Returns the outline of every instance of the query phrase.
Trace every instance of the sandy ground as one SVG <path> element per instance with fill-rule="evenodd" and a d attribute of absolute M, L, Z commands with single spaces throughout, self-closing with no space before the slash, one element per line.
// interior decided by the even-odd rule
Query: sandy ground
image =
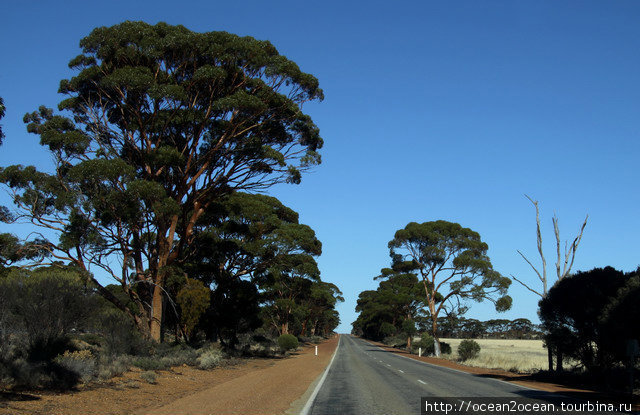
<path fill-rule="evenodd" d="M 288 358 L 276 359 L 247 359 L 236 365 L 204 371 L 189 367 L 178 367 L 168 371 L 158 371 L 157 384 L 150 384 L 140 379 L 140 371 L 131 371 L 107 384 L 84 388 L 74 392 L 62 394 L 50 393 L 12 393 L 0 392 L 0 414 L 67 415 L 87 415 L 224 414 L 282 414 L 289 410 L 295 412 L 305 404 L 300 398 L 328 364 L 339 339 L 335 337 L 318 345 L 318 357 L 314 355 L 314 345 L 301 348 Z"/>

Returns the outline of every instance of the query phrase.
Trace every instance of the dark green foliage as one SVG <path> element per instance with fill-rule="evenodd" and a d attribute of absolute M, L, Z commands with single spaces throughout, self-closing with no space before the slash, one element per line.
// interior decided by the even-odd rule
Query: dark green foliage
<path fill-rule="evenodd" d="M 404 340 L 406 344 L 409 332 L 414 333 L 416 329 L 416 320 L 423 318 L 424 298 L 421 284 L 415 274 L 397 273 L 389 269 L 383 269 L 380 276 L 375 279 L 382 279 L 377 290 L 361 292 L 358 299 L 356 310 L 359 314 L 357 319 L 353 324 L 354 332 L 359 332 L 366 338 L 374 340 L 380 340 L 398 333 L 402 333 L 407 336 Z"/>
<path fill-rule="evenodd" d="M 298 340 L 295 335 L 287 334 L 283 334 L 278 337 L 277 341 L 278 345 L 282 350 L 286 351 L 293 350 L 297 349 L 299 342 L 298 344 Z"/>
<path fill-rule="evenodd" d="M 640 341 L 640 325 L 637 324 L 640 320 L 640 268 L 634 272 L 627 275 L 628 279 L 624 286 L 620 288 L 616 295 L 604 309 L 602 314 L 599 319 L 602 333 L 602 342 L 601 346 L 609 352 L 613 360 L 624 361 L 628 359 L 626 347 L 629 340 L 635 340 Z"/>
<path fill-rule="evenodd" d="M 127 354 L 130 355 L 144 355 L 149 353 L 151 345 L 140 334 L 129 317 L 121 311 L 111 306 L 105 306 L 96 318 L 95 328 L 100 332 L 101 344 L 106 354 L 113 355 Z"/>
<path fill-rule="evenodd" d="M 441 353 L 446 354 L 450 354 L 452 353 L 452 349 L 450 344 L 442 341 L 440 341 L 440 343 Z"/>
<path fill-rule="evenodd" d="M 260 309 L 259 303 L 260 299 L 256 286 L 251 282 L 233 278 L 218 279 L 216 288 L 211 295 L 210 306 L 204 317 L 202 325 L 204 330 L 208 332 L 211 339 L 215 333 L 226 347 L 234 348 L 238 343 L 238 336 L 256 329 L 261 326 L 262 321 L 259 317 Z"/>
<path fill-rule="evenodd" d="M 169 368 L 169 365 L 160 358 L 156 356 L 146 356 L 142 357 L 138 357 L 132 361 L 132 365 L 146 371 L 155 370 L 164 370 Z"/>
<path fill-rule="evenodd" d="M 114 26 L 97 28 L 79 42 L 83 52 L 69 63 L 77 75 L 60 83 L 59 91 L 67 97 L 58 105 L 61 115 L 45 107 L 25 116 L 28 131 L 39 136 L 41 144 L 49 149 L 58 168 L 51 174 L 37 171 L 33 166 L 10 166 L 0 170 L 0 180 L 14 191 L 16 203 L 31 222 L 57 234 L 57 238 L 36 244 L 41 248 L 56 252 L 61 259 L 103 268 L 114 277 L 129 300 L 124 303 L 102 286 L 97 291 L 130 316 L 145 335 L 159 341 L 167 283 L 188 259 L 190 246 L 194 243 L 194 225 L 209 208 L 235 190 L 263 189 L 280 182 L 299 183 L 302 172 L 321 161 L 317 151 L 324 145 L 318 129 L 309 116 L 300 110 L 303 103 L 324 98 L 317 79 L 277 52 L 269 42 L 222 32 L 198 33 L 164 23 L 125 22 Z M 106 254 L 119 257 L 110 264 L 122 264 L 120 269 L 110 267 L 103 259 Z"/>
<path fill-rule="evenodd" d="M 95 304 L 95 300 L 81 282 L 79 274 L 71 269 L 59 269 L 51 267 L 38 269 L 31 272 L 16 270 L 0 281 L 0 303 L 5 314 L 0 329 L 2 333 L 18 335 L 24 342 L 25 357 L 32 361 L 49 361 L 69 348 L 68 336 L 72 330 L 78 330 L 86 327 Z"/>
<path fill-rule="evenodd" d="M 636 324 L 635 320 L 628 319 L 626 315 L 619 315 L 616 320 L 607 319 L 618 305 L 625 303 L 626 292 L 625 287 L 631 287 L 632 280 L 629 275 L 609 267 L 580 272 L 556 282 L 547 295 L 539 304 L 539 313 L 542 325 L 546 332 L 545 339 L 547 346 L 552 348 L 559 357 L 559 370 L 562 370 L 562 356 L 568 356 L 578 361 L 589 371 L 594 372 L 610 368 L 621 356 L 616 351 L 625 336 L 632 336 L 638 332 L 633 328 Z M 621 331 L 614 330 L 620 334 L 613 343 L 607 338 L 613 333 L 606 330 L 606 321 L 623 327 Z M 638 303 L 629 302 L 630 308 L 624 311 L 637 315 Z"/>
<path fill-rule="evenodd" d="M 392 261 L 392 267 L 397 272 L 412 272 L 419 275 L 424 285 L 424 293 L 432 322 L 432 335 L 437 339 L 437 321 L 441 311 L 458 314 L 465 311 L 464 300 L 480 301 L 487 300 L 493 302 L 497 311 L 505 311 L 511 307 L 511 298 L 506 294 L 511 281 L 494 270 L 487 253 L 488 245 L 481 241 L 479 234 L 458 224 L 440 220 L 431 222 L 419 223 L 411 222 L 403 229 L 397 231 L 393 239 L 388 244 Z"/>
<path fill-rule="evenodd" d="M 429 333 L 425 332 L 421 336 L 420 340 L 412 345 L 415 352 L 418 352 L 418 348 L 421 348 L 423 355 L 432 355 L 434 352 L 434 339 Z M 442 341 L 441 344 L 442 346 Z"/>
<path fill-rule="evenodd" d="M 464 361 L 475 358 L 479 355 L 481 348 L 479 344 L 474 340 L 466 339 L 461 341 L 459 345 L 457 350 L 460 360 Z"/>

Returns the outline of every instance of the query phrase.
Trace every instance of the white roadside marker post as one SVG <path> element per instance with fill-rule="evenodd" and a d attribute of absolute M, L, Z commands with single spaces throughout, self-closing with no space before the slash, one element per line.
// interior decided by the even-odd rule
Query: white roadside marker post
<path fill-rule="evenodd" d="M 319 355 L 318 354 L 318 347 L 316 344 L 315 349 L 315 356 Z"/>
<path fill-rule="evenodd" d="M 419 356 L 420 358 L 422 354 L 422 350 L 420 346 L 419 348 Z"/>

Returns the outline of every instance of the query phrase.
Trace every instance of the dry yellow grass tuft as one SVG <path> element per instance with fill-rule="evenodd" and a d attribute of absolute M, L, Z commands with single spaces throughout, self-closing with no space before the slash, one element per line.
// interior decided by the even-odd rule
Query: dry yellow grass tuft
<path fill-rule="evenodd" d="M 470 366 L 506 370 L 523 373 L 530 373 L 547 367 L 547 350 L 543 346 L 542 340 L 518 340 L 496 339 L 474 339 L 481 347 L 480 355 L 476 358 L 465 361 L 464 364 Z M 442 355 L 445 359 L 457 360 L 457 350 L 458 346 L 463 339 L 448 339 L 444 338 L 440 339 L 450 344 L 452 348 L 452 355 Z"/>

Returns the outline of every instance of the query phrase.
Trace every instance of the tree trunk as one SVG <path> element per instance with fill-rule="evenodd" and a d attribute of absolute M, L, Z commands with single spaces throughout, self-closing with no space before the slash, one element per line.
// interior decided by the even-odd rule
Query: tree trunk
<path fill-rule="evenodd" d="M 441 355 L 440 341 L 439 340 L 435 335 L 434 337 L 434 354 L 436 357 L 440 357 Z"/>
<path fill-rule="evenodd" d="M 412 346 L 412 336 L 410 335 L 408 336 L 407 345 L 407 349 L 411 354 Z"/>
<path fill-rule="evenodd" d="M 288 328 L 288 322 L 283 322 L 281 326 L 281 334 L 287 334 L 289 333 Z"/>
<path fill-rule="evenodd" d="M 152 306 L 150 320 L 150 331 L 151 339 L 156 342 L 161 342 L 162 327 L 163 305 L 163 295 L 161 287 L 159 285 L 155 285 L 153 291 Z"/>
<path fill-rule="evenodd" d="M 432 335 L 434 339 L 434 353 L 435 357 L 440 357 L 441 353 L 440 342 L 437 333 L 437 317 L 435 307 L 435 300 L 431 299 L 429 301 L 429 306 L 431 315 L 432 325 Z"/>
<path fill-rule="evenodd" d="M 552 349 L 550 345 L 547 345 L 548 355 L 548 371 L 551 372 L 553 371 L 553 354 Z"/>
<path fill-rule="evenodd" d="M 562 372 L 563 370 L 563 353 L 560 351 L 556 351 L 556 358 L 557 356 L 556 365 L 556 371 L 558 372 Z"/>

